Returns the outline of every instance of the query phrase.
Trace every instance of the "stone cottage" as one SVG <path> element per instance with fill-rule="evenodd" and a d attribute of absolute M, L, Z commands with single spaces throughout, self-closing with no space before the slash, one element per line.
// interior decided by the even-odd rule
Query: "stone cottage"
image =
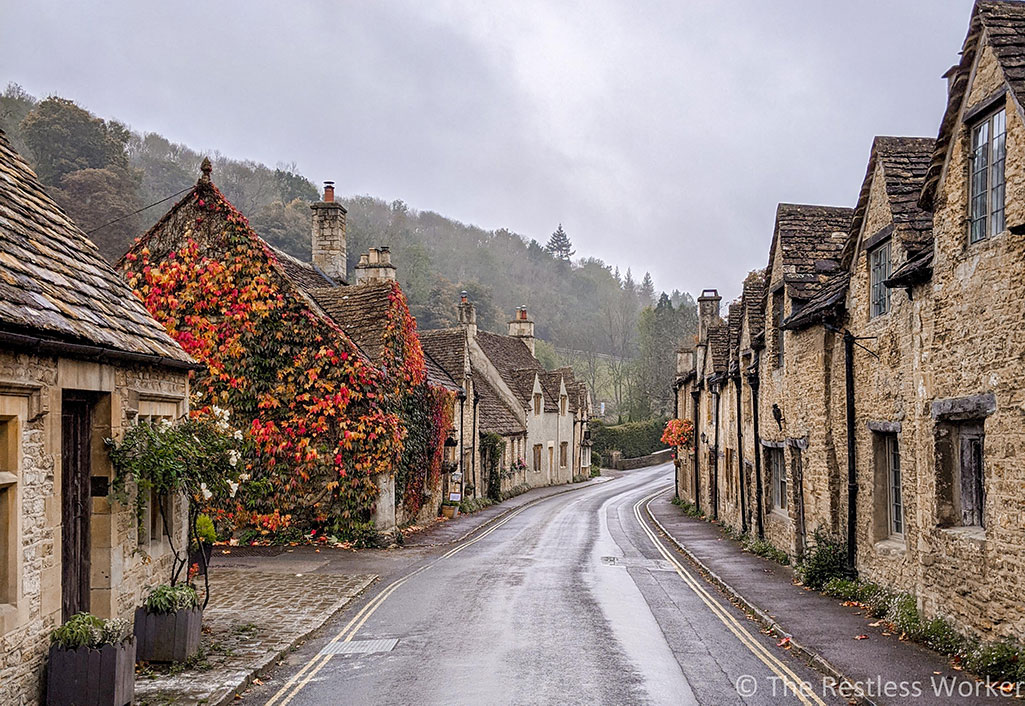
<path fill-rule="evenodd" d="M 172 537 L 165 536 L 158 514 L 148 508 L 140 529 L 133 510 L 107 499 L 113 471 L 103 442 L 139 419 L 176 418 L 188 412 L 189 370 L 196 365 L 149 314 L 93 244 L 45 192 L 33 172 L 0 131 L 0 278 L 4 282 L 0 300 L 0 703 L 36 703 L 40 698 L 50 631 L 78 611 L 129 619 L 147 591 L 170 575 L 171 541 L 181 547 L 185 532 L 185 499 L 178 499 L 170 509 Z"/>
<path fill-rule="evenodd" d="M 464 293 L 459 304 L 459 328 L 422 332 L 425 351 L 444 366 L 454 380 L 469 383 L 462 418 L 463 457 L 467 472 L 464 478 L 478 496 L 486 493 L 476 441 L 481 433 L 494 432 L 503 438 L 504 448 L 500 465 L 503 470 L 502 491 L 517 485 L 539 486 L 570 482 L 574 475 L 581 474 L 581 464 L 590 462 L 590 445 L 587 422 L 590 412 L 590 399 L 567 367 L 547 372 L 534 355 L 534 326 L 524 306 L 518 309 L 510 322 L 508 336 L 477 329 L 475 308 Z"/>
<path fill-rule="evenodd" d="M 157 283 L 165 292 L 176 286 L 191 302 L 195 297 L 189 286 L 204 286 L 209 272 L 223 273 L 210 313 L 181 315 L 176 298 L 146 296 L 148 302 L 182 338 L 204 353 L 212 394 L 227 395 L 238 388 L 247 421 L 254 418 L 267 429 L 261 409 L 295 408 L 298 418 L 275 421 L 276 429 L 298 430 L 274 443 L 277 449 L 309 448 L 308 428 L 318 426 L 318 442 L 335 447 L 323 456 L 335 462 L 330 469 L 317 464 L 320 453 L 291 452 L 280 460 L 309 464 L 297 473 L 308 486 L 305 498 L 294 499 L 300 509 L 324 501 L 321 487 L 338 492 L 339 479 L 370 472 L 376 496 L 371 519 L 379 532 L 392 532 L 398 523 L 414 520 L 420 514 L 434 516 L 442 500 L 442 478 L 430 473 L 411 504 L 394 484 L 402 435 L 391 400 L 399 401 L 425 385 L 448 392 L 453 407 L 461 389 L 441 367 L 425 358 L 387 247 L 373 248 L 362 255 L 351 280 L 346 267 L 346 209 L 334 199 L 333 184 L 327 182 L 322 200 L 313 204 L 312 262 L 303 262 L 271 246 L 256 234 L 212 183 L 210 162 L 205 160 L 197 187 L 175 204 L 121 261 L 129 276 L 138 281 L 155 267 L 174 272 L 173 263 L 187 256 L 197 259 L 196 273 L 178 271 L 173 285 Z M 243 315 L 247 312 L 279 311 L 302 325 L 281 327 L 284 343 L 253 339 L 254 350 L 237 350 L 241 345 L 209 347 L 201 336 L 211 326 L 233 337 L 252 328 Z M 294 372 L 302 378 L 312 366 L 314 374 L 291 385 L 265 375 L 268 355 L 286 366 L 299 357 L 307 362 Z M 330 359 L 327 374 L 347 368 L 346 377 L 325 384 L 316 369 Z M 342 410 L 327 424 L 321 408 Z M 274 345 L 287 345 L 292 353 L 281 354 Z M 365 493 L 368 487 L 359 483 L 354 492 Z"/>

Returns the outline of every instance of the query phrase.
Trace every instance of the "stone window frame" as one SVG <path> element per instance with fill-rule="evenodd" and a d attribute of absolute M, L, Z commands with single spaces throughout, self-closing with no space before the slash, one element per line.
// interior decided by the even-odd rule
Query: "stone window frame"
<path fill-rule="evenodd" d="M 785 513 L 789 510 L 789 499 L 787 493 L 788 481 L 784 450 L 782 445 L 764 446 L 766 466 L 772 485 L 770 494 L 773 510 Z"/>
<path fill-rule="evenodd" d="M 568 451 L 569 443 L 564 441 L 560 443 L 559 456 L 559 462 L 560 468 L 566 468 L 568 465 Z"/>
<path fill-rule="evenodd" d="M 533 408 L 535 416 L 540 416 L 543 410 L 543 397 L 541 393 L 533 393 Z"/>
<path fill-rule="evenodd" d="M 869 274 L 869 318 L 873 319 L 888 314 L 891 309 L 890 289 L 884 282 L 892 275 L 892 238 L 888 237 L 872 245 L 866 252 L 867 263 Z"/>
<path fill-rule="evenodd" d="M 542 470 L 543 444 L 534 444 L 532 449 L 533 457 L 532 459 L 534 472 L 541 472 Z"/>
<path fill-rule="evenodd" d="M 966 224 L 968 246 L 998 235 L 1006 229 L 1006 105 L 1005 92 L 1001 89 L 996 97 L 985 100 L 969 112 L 965 117 L 966 163 Z M 985 163 L 979 167 L 977 162 L 980 149 L 984 151 Z M 994 208 L 994 194 L 999 190 L 999 208 Z M 981 174 L 985 179 L 979 190 L 977 178 Z M 998 158 L 993 157 L 994 147 L 999 144 Z M 984 131 L 983 143 L 977 144 L 978 136 Z M 979 216 L 977 209 L 984 205 L 984 212 Z M 996 165 L 999 161 L 999 173 Z"/>
<path fill-rule="evenodd" d="M 976 532 L 984 538 L 986 529 L 985 515 L 986 505 L 985 419 L 996 410 L 996 398 L 991 392 L 967 397 L 935 400 L 931 407 L 931 416 L 935 420 L 934 435 L 936 466 L 936 523 L 942 529 Z"/>
<path fill-rule="evenodd" d="M 184 396 L 150 391 L 131 390 L 129 407 L 135 424 L 145 421 L 151 423 L 155 420 L 165 420 L 172 422 L 183 416 Z M 137 529 L 137 546 L 141 549 L 146 549 L 154 556 L 170 551 L 169 539 L 159 513 L 154 512 L 155 495 L 151 492 L 146 502 L 144 510 L 145 517 Z M 166 518 L 173 528 L 175 509 L 173 499 L 168 499 L 163 509 Z M 144 529 L 145 535 L 139 534 L 139 529 Z"/>
<path fill-rule="evenodd" d="M 899 423 L 868 423 L 869 428 L 872 433 L 872 458 L 874 497 L 873 522 L 875 542 L 890 539 L 903 543 L 906 530 L 906 505 L 903 500 L 904 490 L 904 482 L 899 434 L 901 427 Z"/>
<path fill-rule="evenodd" d="M 567 395 L 560 395 L 560 415 L 566 415 L 568 411 L 568 399 Z"/>

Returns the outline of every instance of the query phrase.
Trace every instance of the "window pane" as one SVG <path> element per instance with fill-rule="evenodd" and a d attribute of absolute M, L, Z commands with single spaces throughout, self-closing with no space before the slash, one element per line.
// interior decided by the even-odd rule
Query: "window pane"
<path fill-rule="evenodd" d="M 986 222 L 989 210 L 987 200 L 988 193 L 989 131 L 989 120 L 976 127 L 972 133 L 972 147 L 970 189 L 971 196 L 970 217 L 971 221 L 970 232 L 970 243 L 986 237 Z"/>

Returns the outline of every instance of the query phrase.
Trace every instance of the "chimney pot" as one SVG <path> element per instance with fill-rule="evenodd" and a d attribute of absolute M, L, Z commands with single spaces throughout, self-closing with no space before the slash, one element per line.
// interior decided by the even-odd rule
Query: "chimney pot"
<path fill-rule="evenodd" d="M 329 203 L 334 202 L 334 181 L 324 181 L 324 194 L 323 201 Z"/>

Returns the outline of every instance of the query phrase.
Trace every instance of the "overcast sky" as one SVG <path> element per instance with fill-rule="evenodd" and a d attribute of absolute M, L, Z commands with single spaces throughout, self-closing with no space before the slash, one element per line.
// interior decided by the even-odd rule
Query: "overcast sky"
<path fill-rule="evenodd" d="M 53 92 L 73 99 L 94 112 L 199 148 L 274 164 L 294 162 L 314 183 L 334 178 L 341 193 L 366 193 L 489 228 L 505 227 L 543 242 L 561 221 L 580 254 L 652 274 L 659 289 L 697 292 L 708 286 L 734 297 L 747 270 L 765 265 L 777 201 L 854 206 L 874 134 L 935 136 L 945 101 L 944 71 L 957 60 L 972 6 L 971 0 L 872 0 L 853 3 L 798 1 L 559 2 L 555 0 L 411 2 L 185 2 L 0 0 L 0 82 L 15 81 L 39 97 Z"/>

